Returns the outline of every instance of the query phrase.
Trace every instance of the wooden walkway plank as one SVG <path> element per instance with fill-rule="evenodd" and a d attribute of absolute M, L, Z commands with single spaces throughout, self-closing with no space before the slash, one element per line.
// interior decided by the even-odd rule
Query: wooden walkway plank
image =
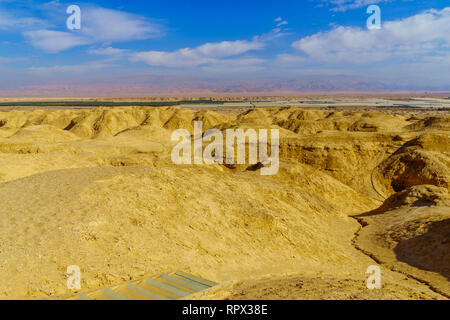
<path fill-rule="evenodd" d="M 173 295 L 178 298 L 179 297 L 184 297 L 189 295 L 193 293 L 185 291 L 166 283 L 162 283 L 155 280 L 149 278 L 149 279 L 146 280 L 146 284 Z"/>
<path fill-rule="evenodd" d="M 104 290 L 103 288 L 103 295 L 108 298 L 112 300 L 132 300 L 132 299 L 126 296 L 114 291 L 109 288 L 105 288 Z"/>
<path fill-rule="evenodd" d="M 181 287 L 186 288 L 195 292 L 203 291 L 204 290 L 210 288 L 207 286 L 199 283 L 185 278 L 180 278 L 168 275 L 169 274 L 163 274 L 159 277 L 171 283 Z"/>
<path fill-rule="evenodd" d="M 85 293 L 79 293 L 69 297 L 62 297 L 59 299 L 70 300 L 174 300 L 186 297 L 218 285 L 217 283 L 180 271 L 172 273 L 164 273 L 158 276 L 150 277 L 145 277 L 134 281 L 126 282 L 109 287 L 101 288 Z"/>
<path fill-rule="evenodd" d="M 199 277 L 198 277 L 179 271 L 178 270 L 175 274 L 177 275 L 188 279 L 199 283 L 205 285 L 209 287 L 213 287 L 219 284 Z"/>
<path fill-rule="evenodd" d="M 129 283 L 126 288 L 126 290 L 128 290 L 136 294 L 144 297 L 151 300 L 174 300 L 174 299 L 169 297 L 160 295 L 144 288 L 143 288 L 131 283 Z"/>

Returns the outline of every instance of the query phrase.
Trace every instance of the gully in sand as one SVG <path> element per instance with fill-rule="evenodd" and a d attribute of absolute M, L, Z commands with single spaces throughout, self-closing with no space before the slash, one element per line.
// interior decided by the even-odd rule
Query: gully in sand
<path fill-rule="evenodd" d="M 259 129 L 257 134 L 256 129 L 248 129 L 245 131 L 242 129 L 227 129 L 225 143 L 223 135 L 221 131 L 217 129 L 209 129 L 203 134 L 203 125 L 202 121 L 194 121 L 194 132 L 193 137 L 187 129 L 178 129 L 173 132 L 171 137 L 172 141 L 180 141 L 173 149 L 171 154 L 172 160 L 175 164 L 192 164 L 192 144 L 194 151 L 194 164 L 224 164 L 224 147 L 225 145 L 226 157 L 225 163 L 229 165 L 236 164 L 246 164 L 246 141 L 248 138 L 248 150 L 249 148 L 248 161 L 248 165 L 261 165 L 261 175 L 274 175 L 278 172 L 279 166 L 279 129 L 270 129 L 271 142 L 270 157 L 268 154 L 268 129 Z M 203 150 L 203 142 L 210 142 Z M 235 150 L 237 144 L 237 158 L 235 163 Z M 191 141 L 192 137 L 193 143 Z"/>

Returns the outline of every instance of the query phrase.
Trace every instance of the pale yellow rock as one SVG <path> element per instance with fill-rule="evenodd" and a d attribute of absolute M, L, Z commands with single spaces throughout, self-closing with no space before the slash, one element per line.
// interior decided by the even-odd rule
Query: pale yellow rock
<path fill-rule="evenodd" d="M 223 285 L 191 298 L 201 299 L 449 299 L 449 217 L 448 190 L 450 178 L 448 115 L 430 117 L 290 108 L 266 108 L 235 112 L 176 108 L 145 108 L 132 107 L 83 110 L 0 111 L 0 298 L 46 298 L 70 294 L 66 284 L 68 265 L 78 265 L 82 272 L 82 290 L 88 290 L 173 270 L 182 270 Z M 280 170 L 276 176 L 261 176 L 259 169 L 249 170 L 247 166 L 199 165 L 174 165 L 169 155 L 175 142 L 171 141 L 172 131 L 181 128 L 193 132 L 193 121 L 203 121 L 203 130 L 214 128 L 224 131 L 228 128 L 280 129 Z M 367 266 L 380 263 L 383 271 L 383 290 L 369 291 L 365 284 Z"/>

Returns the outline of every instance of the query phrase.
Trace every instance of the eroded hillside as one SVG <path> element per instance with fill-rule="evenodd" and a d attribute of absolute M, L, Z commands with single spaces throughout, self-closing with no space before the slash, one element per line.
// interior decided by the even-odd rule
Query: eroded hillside
<path fill-rule="evenodd" d="M 0 297 L 5 298 L 47 298 L 66 294 L 66 268 L 70 265 L 81 266 L 83 291 L 144 276 L 174 270 L 183 270 L 225 284 L 205 298 L 259 298 L 442 299 L 449 298 L 449 249 L 450 115 L 430 117 L 290 108 L 263 108 L 223 113 L 210 110 L 199 111 L 181 108 L 130 108 L 61 110 L 11 111 L 0 114 Z M 280 129 L 280 171 L 274 176 L 260 176 L 259 170 L 247 166 L 203 165 L 174 165 L 169 154 L 176 143 L 171 141 L 172 131 L 181 128 L 193 132 L 193 121 L 203 121 L 203 129 L 262 128 Z M 383 290 L 369 291 L 365 285 L 367 266 L 379 264 L 383 271 Z"/>

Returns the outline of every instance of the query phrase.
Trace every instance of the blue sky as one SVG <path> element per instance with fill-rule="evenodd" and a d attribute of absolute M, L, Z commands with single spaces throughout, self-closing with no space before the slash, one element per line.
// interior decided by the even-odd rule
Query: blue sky
<path fill-rule="evenodd" d="M 450 5 L 448 1 L 377 0 L 235 1 L 197 0 L 101 1 L 79 2 L 19 0 L 0 0 L 0 95 L 17 95 L 38 90 L 57 91 L 62 87 L 75 91 L 98 86 L 100 94 L 102 86 L 123 84 L 132 94 L 133 86 L 144 89 L 150 86 L 162 90 L 166 87 L 198 86 L 224 90 L 236 85 L 276 89 L 297 90 L 307 87 L 310 80 L 312 89 L 340 88 L 339 83 L 350 90 L 384 90 L 390 87 L 400 90 L 450 90 Z M 372 4 L 380 6 L 382 26 L 380 30 L 367 30 L 367 7 Z M 78 5 L 81 10 L 81 30 L 67 30 L 67 7 L 71 5 Z"/>

